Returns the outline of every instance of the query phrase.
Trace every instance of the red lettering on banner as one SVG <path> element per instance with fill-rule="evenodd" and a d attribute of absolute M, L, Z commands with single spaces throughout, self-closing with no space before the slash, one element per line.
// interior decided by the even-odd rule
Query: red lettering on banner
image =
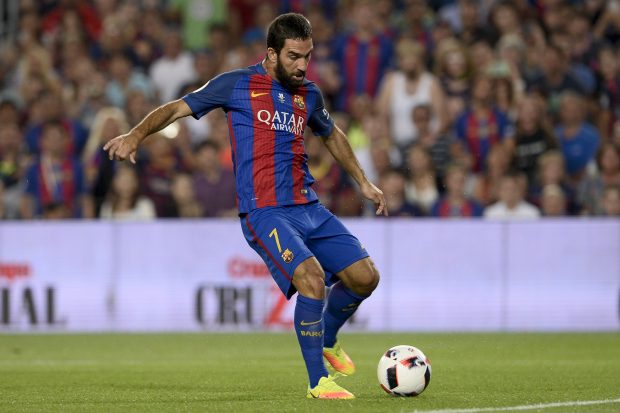
<path fill-rule="evenodd" d="M 293 320 L 283 318 L 285 311 L 290 302 L 280 291 L 277 287 L 271 289 L 272 295 L 276 294 L 277 298 L 275 303 L 268 314 L 265 321 L 266 326 L 274 327 L 275 326 L 291 328 L 293 325 Z"/>
<path fill-rule="evenodd" d="M 12 281 L 18 278 L 24 278 L 31 277 L 32 273 L 30 265 L 26 263 L 0 263 L 0 279 L 4 278 Z"/>
<path fill-rule="evenodd" d="M 233 257 L 228 261 L 227 268 L 228 275 L 232 278 L 267 278 L 271 277 L 270 273 L 266 265 L 262 261 L 245 259 L 241 257 Z"/>

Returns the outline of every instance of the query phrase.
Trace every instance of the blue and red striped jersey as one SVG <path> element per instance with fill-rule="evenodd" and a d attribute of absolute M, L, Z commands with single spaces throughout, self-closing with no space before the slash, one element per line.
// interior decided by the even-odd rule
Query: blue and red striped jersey
<path fill-rule="evenodd" d="M 239 213 L 246 213 L 261 207 L 305 204 L 319 199 L 311 187 L 315 180 L 309 172 L 303 140 L 306 124 L 318 136 L 327 137 L 331 134 L 334 124 L 325 108 L 322 94 L 315 84 L 307 80 L 294 92 L 289 91 L 269 75 L 260 63 L 253 66 L 224 73 L 212 79 L 201 88 L 183 97 L 197 119 L 218 107 L 223 109 L 227 116 L 236 184 Z"/>

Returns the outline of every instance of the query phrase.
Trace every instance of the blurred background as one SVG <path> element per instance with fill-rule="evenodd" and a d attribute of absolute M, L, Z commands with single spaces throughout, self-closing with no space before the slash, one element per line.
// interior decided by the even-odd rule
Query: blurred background
<path fill-rule="evenodd" d="M 204 328 L 204 324 L 262 326 L 288 322 L 282 313 L 270 313 L 279 301 L 263 265 L 242 240 L 236 217 L 233 175 L 226 118 L 219 109 L 200 120 L 184 118 L 144 142 L 135 167 L 107 160 L 101 148 L 108 140 L 129 130 L 156 106 L 195 90 L 219 73 L 257 63 L 265 56 L 265 28 L 279 13 L 303 12 L 313 24 L 314 51 L 307 76 L 322 88 L 329 111 L 348 137 L 368 176 L 385 191 L 392 220 L 359 219 L 373 214 L 373 206 L 362 201 L 354 184 L 311 133 L 306 140 L 309 166 L 321 201 L 356 231 L 384 272 L 385 293 L 373 298 L 383 317 L 361 312 L 359 325 L 381 328 L 514 329 L 618 329 L 620 270 L 620 4 L 619 0 L 331 0 L 3 0 L 0 4 L 0 220 L 0 321 L 3 326 L 69 325 L 79 329 Z M 400 290 L 401 281 L 433 291 L 417 309 L 435 314 L 423 324 L 400 324 L 389 317 L 397 303 L 386 298 Z M 159 302 L 162 313 L 137 314 L 142 301 Z M 63 304 L 54 288 L 64 276 L 71 301 Z M 188 282 L 178 301 L 166 295 Z M 100 322 L 82 318 L 95 313 L 103 316 Z M 175 312 L 184 313 L 188 323 L 180 323 Z M 128 312 L 138 318 L 125 324 Z"/>

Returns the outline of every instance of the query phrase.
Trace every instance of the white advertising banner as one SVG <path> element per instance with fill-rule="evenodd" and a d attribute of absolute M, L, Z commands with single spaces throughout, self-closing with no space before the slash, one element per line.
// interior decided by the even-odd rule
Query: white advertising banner
<path fill-rule="evenodd" d="M 0 331 L 244 331 L 291 328 L 295 300 L 287 301 L 277 288 L 261 259 L 246 243 L 237 220 L 200 220 L 123 223 L 105 222 L 22 222 L 0 224 Z M 457 220 L 364 219 L 345 222 L 368 250 L 382 275 L 380 287 L 364 302 L 347 328 L 360 331 L 397 331 L 616 330 L 620 329 L 620 222 L 609 220 L 555 220 L 521 223 Z"/>

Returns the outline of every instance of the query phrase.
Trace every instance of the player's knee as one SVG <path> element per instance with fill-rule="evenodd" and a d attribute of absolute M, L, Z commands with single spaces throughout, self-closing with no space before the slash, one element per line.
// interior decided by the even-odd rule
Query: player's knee
<path fill-rule="evenodd" d="M 325 292 L 325 275 L 321 268 L 312 266 L 312 267 L 297 268 L 293 277 L 293 283 L 299 294 L 311 298 L 320 299 L 324 298 Z"/>
<path fill-rule="evenodd" d="M 379 272 L 372 261 L 368 259 L 367 264 L 357 277 L 354 290 L 355 293 L 361 295 L 366 296 L 371 294 L 375 290 L 378 285 L 380 278 Z"/>

